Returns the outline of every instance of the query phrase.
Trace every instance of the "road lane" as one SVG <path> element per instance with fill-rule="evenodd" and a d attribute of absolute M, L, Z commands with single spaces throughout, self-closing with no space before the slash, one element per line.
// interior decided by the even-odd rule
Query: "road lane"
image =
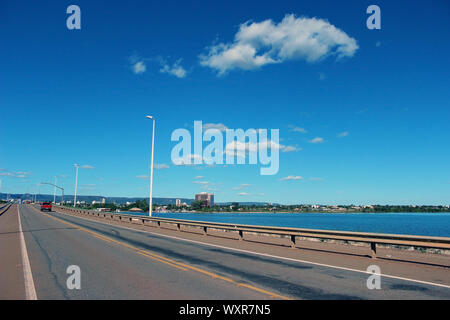
<path fill-rule="evenodd" d="M 7 299 L 25 299 L 25 287 L 22 261 L 20 237 L 21 236 L 16 206 L 12 206 L 0 216 L 0 300 Z"/>
<path fill-rule="evenodd" d="M 55 220 L 27 206 L 21 205 L 20 210 L 23 228 L 35 284 L 37 299 L 220 299 L 268 299 L 270 295 L 265 294 L 199 273 L 186 271 L 155 260 L 115 243 L 106 241 L 89 233 Z M 78 265 L 81 270 L 81 290 L 69 290 L 65 284 L 69 275 L 65 272 L 70 265 Z"/>
<path fill-rule="evenodd" d="M 58 213 L 52 212 L 52 216 L 118 242 L 151 252 L 172 261 L 203 270 L 231 279 L 235 282 L 273 292 L 296 299 L 450 299 L 450 289 L 383 277 L 381 290 L 369 290 L 366 285 L 368 275 L 345 270 L 341 270 L 320 266 L 288 261 L 238 252 L 232 250 L 193 243 L 128 229 Z M 41 215 L 40 219 L 52 219 L 34 211 L 35 214 Z M 191 269 L 184 274 L 196 274 L 195 270 Z M 33 216 L 32 212 L 28 209 L 29 216 Z M 198 290 L 203 291 L 202 287 L 198 285 Z M 230 298 L 241 299 L 237 296 Z"/>

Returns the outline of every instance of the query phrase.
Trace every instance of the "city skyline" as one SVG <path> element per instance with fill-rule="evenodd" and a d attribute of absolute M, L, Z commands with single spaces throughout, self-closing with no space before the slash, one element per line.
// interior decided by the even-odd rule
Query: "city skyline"
<path fill-rule="evenodd" d="M 440 1 L 426 7 L 424 2 L 409 3 L 406 13 L 403 4 L 378 1 L 382 11 L 382 30 L 368 30 L 366 24 L 368 3 L 351 2 L 344 10 L 338 3 L 298 3 L 287 1 L 255 6 L 250 3 L 240 4 L 239 13 L 234 8 L 238 2 L 185 4 L 166 4 L 136 3 L 79 2 L 83 17 L 81 30 L 68 30 L 65 26 L 67 4 L 56 5 L 46 1 L 34 4 L 8 3 L 1 8 L 7 13 L 0 29 L 4 44 L 0 57 L 3 64 L 0 90 L 3 120 L 0 129 L 0 193 L 54 193 L 51 186 L 37 186 L 42 182 L 54 182 L 55 175 L 67 194 L 75 194 L 75 163 L 80 163 L 77 195 L 97 195 L 107 197 L 148 197 L 150 168 L 151 123 L 144 118 L 148 114 L 155 115 L 156 123 L 153 197 L 192 198 L 195 193 L 214 192 L 216 202 L 266 202 L 279 203 L 448 205 L 450 189 L 448 110 L 450 67 L 448 57 L 449 22 L 445 14 L 448 4 Z M 171 161 L 172 131 L 181 128 L 193 131 L 194 121 L 203 121 L 203 129 L 279 129 L 279 172 L 271 176 L 260 175 L 260 165 L 176 165 Z M 293 41 L 304 34 L 317 34 L 327 39 L 318 45 Z M 13 21 L 14 12 L 23 12 L 23 19 Z M 278 32 L 285 32 L 284 41 L 275 37 Z"/>

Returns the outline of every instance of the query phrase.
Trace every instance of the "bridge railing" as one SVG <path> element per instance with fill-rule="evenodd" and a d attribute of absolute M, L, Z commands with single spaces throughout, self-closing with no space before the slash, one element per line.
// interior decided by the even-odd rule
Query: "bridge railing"
<path fill-rule="evenodd" d="M 2 206 L 0 206 L 0 217 L 3 214 L 11 207 L 12 203 L 10 202 L 7 203 Z"/>
<path fill-rule="evenodd" d="M 420 248 L 431 248 L 445 250 L 450 250 L 450 237 L 439 237 L 407 235 L 389 234 L 358 232 L 309 229 L 283 227 L 263 226 L 212 222 L 177 219 L 154 217 L 148 217 L 135 215 L 96 211 L 84 210 L 83 209 L 54 206 L 55 210 L 68 213 L 89 215 L 112 220 L 117 220 L 121 222 L 153 226 L 164 227 L 163 224 L 170 224 L 175 225 L 178 231 L 183 231 L 182 226 L 200 228 L 206 237 L 209 229 L 232 231 L 236 232 L 240 241 L 245 240 L 244 233 L 271 234 L 289 238 L 291 247 L 295 249 L 297 238 L 306 238 L 355 242 L 370 244 L 370 257 L 376 258 L 377 244 L 402 246 Z"/>

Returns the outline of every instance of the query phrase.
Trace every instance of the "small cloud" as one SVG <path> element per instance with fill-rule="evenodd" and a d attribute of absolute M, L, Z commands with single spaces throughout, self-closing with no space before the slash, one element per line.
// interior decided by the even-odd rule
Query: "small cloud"
<path fill-rule="evenodd" d="M 264 196 L 264 193 L 253 193 L 241 192 L 236 195 L 240 196 Z"/>
<path fill-rule="evenodd" d="M 301 148 L 299 148 L 295 146 L 282 146 L 282 148 L 280 148 L 281 152 L 292 152 L 304 150 Z"/>
<path fill-rule="evenodd" d="M 349 132 L 347 131 L 345 131 L 340 133 L 339 132 L 338 137 L 345 137 L 349 135 Z"/>
<path fill-rule="evenodd" d="M 193 179 L 202 179 L 205 177 L 203 176 L 197 176 Z"/>
<path fill-rule="evenodd" d="M 140 74 L 146 72 L 146 65 L 143 61 L 139 61 L 134 64 L 133 64 L 131 68 L 132 68 L 133 73 L 138 74 Z"/>
<path fill-rule="evenodd" d="M 162 66 L 160 70 L 159 70 L 161 73 L 165 73 L 176 76 L 178 78 L 183 78 L 187 75 L 187 71 L 180 65 L 181 61 L 181 59 L 178 60 L 171 66 L 161 59 L 161 64 Z"/>
<path fill-rule="evenodd" d="M 82 165 L 81 168 L 84 169 L 94 169 L 96 168 L 90 165 Z"/>
<path fill-rule="evenodd" d="M 189 154 L 181 157 L 177 157 L 173 159 L 172 158 L 172 163 L 177 166 L 193 166 L 197 165 L 196 161 L 202 163 L 206 160 L 202 156 L 198 154 L 193 153 L 195 154 Z"/>
<path fill-rule="evenodd" d="M 209 129 L 217 129 L 221 131 L 221 132 L 225 132 L 227 128 L 228 127 L 221 123 L 205 123 L 203 126 L 203 130 L 205 131 Z"/>
<path fill-rule="evenodd" d="M 301 176 L 294 176 L 290 175 L 292 176 L 288 176 L 280 179 L 280 181 L 288 181 L 297 180 L 301 180 L 304 178 Z"/>
<path fill-rule="evenodd" d="M 21 175 L 32 175 L 32 172 L 28 172 L 20 171 L 18 172 L 16 172 L 16 174 Z"/>
<path fill-rule="evenodd" d="M 211 183 L 207 181 L 193 181 L 194 184 L 207 185 L 208 185 Z"/>
<path fill-rule="evenodd" d="M 309 141 L 309 142 L 314 144 L 323 143 L 324 141 L 324 139 L 320 137 L 315 137 L 315 138 Z"/>
<path fill-rule="evenodd" d="M 145 180 L 150 178 L 149 177 L 148 175 L 147 175 L 137 175 L 136 178 Z"/>
<path fill-rule="evenodd" d="M 166 169 L 171 168 L 166 164 L 156 164 L 155 163 L 154 168 L 159 170 L 162 169 Z"/>
<path fill-rule="evenodd" d="M 307 130 L 301 127 L 297 127 L 292 125 L 289 125 L 289 126 L 293 132 L 307 133 Z"/>
<path fill-rule="evenodd" d="M 10 172 L 0 172 L 0 176 L 14 176 L 14 173 Z"/>
<path fill-rule="evenodd" d="M 15 177 L 20 178 L 27 178 L 27 176 L 25 175 L 18 175 Z"/>
<path fill-rule="evenodd" d="M 241 184 L 240 186 L 232 188 L 234 189 L 232 190 L 240 190 L 251 186 L 251 184 Z"/>

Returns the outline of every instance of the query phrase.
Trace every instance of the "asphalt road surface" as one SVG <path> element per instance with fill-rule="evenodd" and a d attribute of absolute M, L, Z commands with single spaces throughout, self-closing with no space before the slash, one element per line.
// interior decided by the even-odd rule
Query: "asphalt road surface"
<path fill-rule="evenodd" d="M 29 205 L 15 205 L 0 217 L 0 256 L 9 258 L 4 269 L 7 275 L 0 279 L 2 287 L 1 299 L 198 299 L 415 299 L 450 299 L 450 288 L 398 279 L 381 277 L 381 289 L 367 289 L 368 274 L 323 266 L 285 260 L 181 240 L 54 212 L 42 213 Z M 80 271 L 80 289 L 68 289 L 67 280 L 74 274 L 66 272 L 69 266 L 78 266 Z M 20 241 L 21 234 L 24 239 L 26 250 Z M 29 271 L 27 267 L 26 257 L 29 261 Z"/>

